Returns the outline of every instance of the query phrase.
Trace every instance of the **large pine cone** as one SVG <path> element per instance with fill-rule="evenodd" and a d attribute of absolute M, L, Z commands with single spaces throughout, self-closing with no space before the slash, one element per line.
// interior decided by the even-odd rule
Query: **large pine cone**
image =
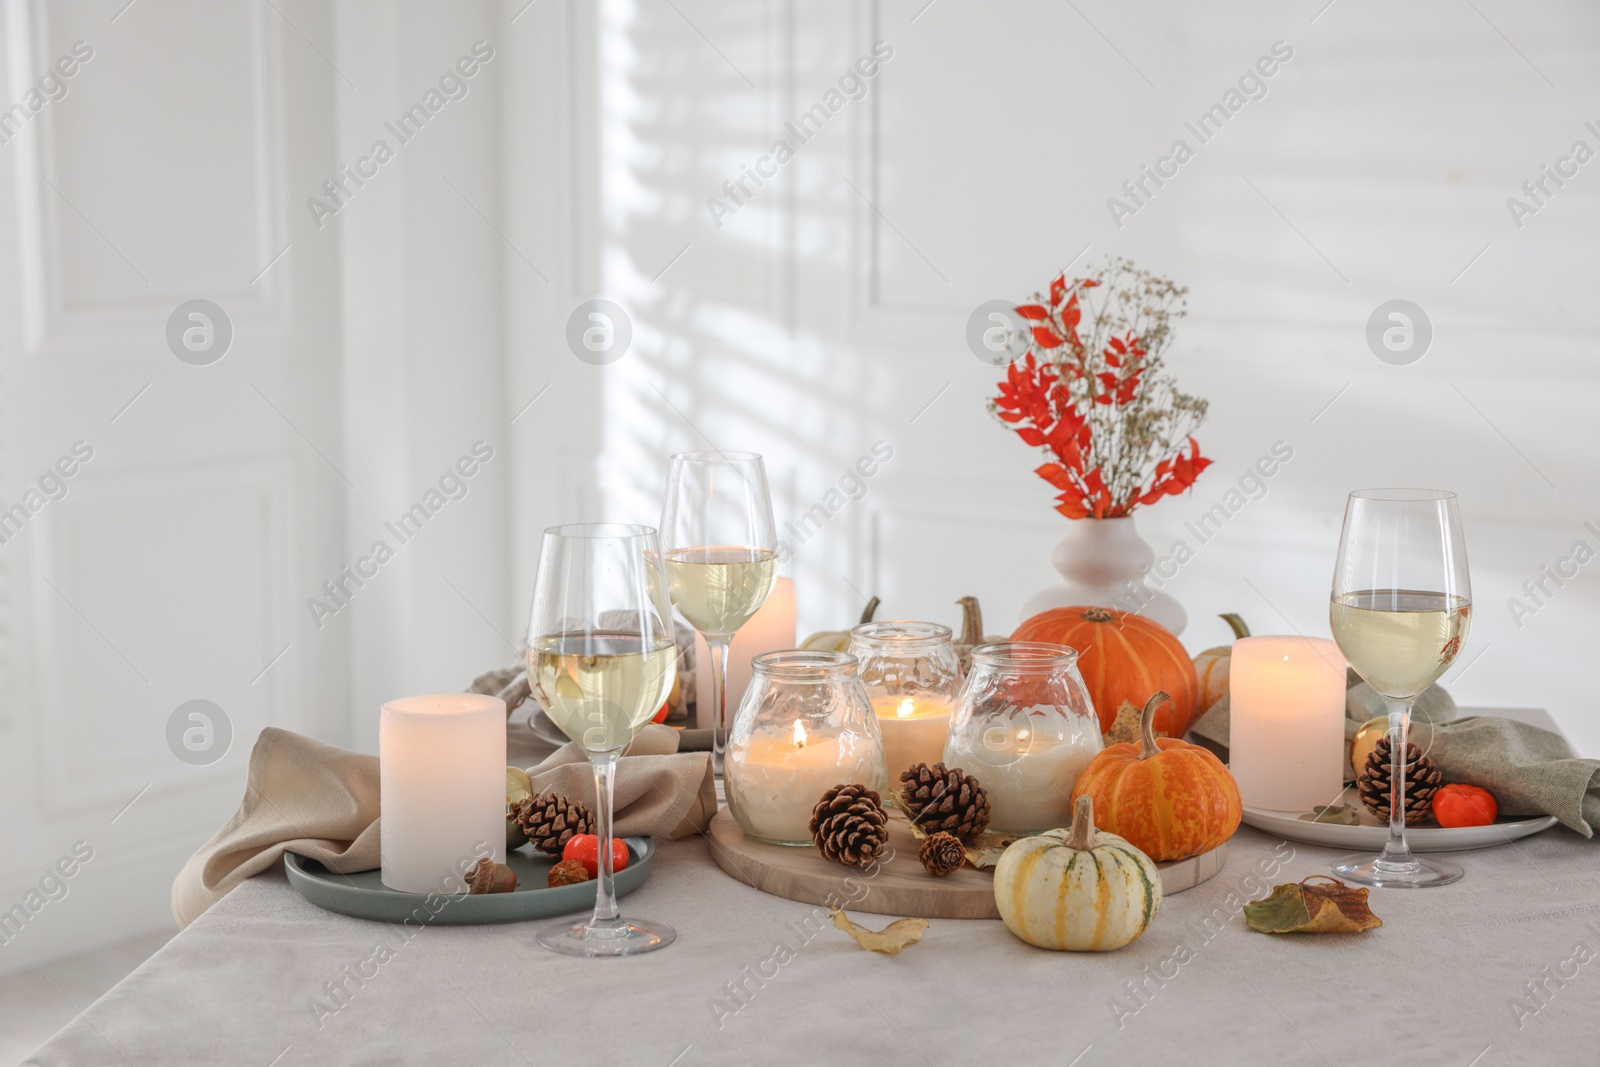
<path fill-rule="evenodd" d="M 950 833 L 965 844 L 984 831 L 989 822 L 990 812 L 986 792 L 975 777 L 964 774 L 960 768 L 948 769 L 940 762 L 930 766 L 925 763 L 917 763 L 901 774 L 901 796 L 915 823 L 930 835 L 941 831 Z"/>
<path fill-rule="evenodd" d="M 871 864 L 887 842 L 887 815 L 876 792 L 856 784 L 842 784 L 828 790 L 814 808 L 810 826 L 813 841 L 826 859 L 848 866 L 864 867 Z"/>
<path fill-rule="evenodd" d="M 1406 747 L 1405 821 L 1407 825 L 1419 823 L 1430 815 L 1432 798 L 1444 782 L 1435 763 L 1408 740 Z M 1363 803 L 1372 814 L 1385 821 L 1389 820 L 1392 794 L 1391 771 L 1391 739 L 1386 735 L 1379 740 L 1357 779 L 1358 793 Z"/>
<path fill-rule="evenodd" d="M 595 818 L 585 805 L 554 792 L 542 792 L 524 800 L 514 808 L 513 816 L 532 844 L 545 853 L 559 857 L 569 839 L 577 834 L 595 834 Z"/>

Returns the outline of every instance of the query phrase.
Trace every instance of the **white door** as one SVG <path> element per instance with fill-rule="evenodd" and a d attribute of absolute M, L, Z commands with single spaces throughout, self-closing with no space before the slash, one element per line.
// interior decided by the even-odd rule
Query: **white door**
<path fill-rule="evenodd" d="M 103 4 L 6 1 L 0 124 L 0 678 L 0 907 L 0 972 L 126 931 L 168 923 L 167 888 L 180 863 L 237 805 L 251 742 L 269 724 L 341 741 L 347 734 L 344 628 L 311 626 L 305 602 L 340 567 L 345 496 L 354 490 L 341 466 L 337 231 L 316 230 L 302 204 L 334 172 L 332 32 L 326 5 L 244 0 L 224 4 L 165 0 Z"/>

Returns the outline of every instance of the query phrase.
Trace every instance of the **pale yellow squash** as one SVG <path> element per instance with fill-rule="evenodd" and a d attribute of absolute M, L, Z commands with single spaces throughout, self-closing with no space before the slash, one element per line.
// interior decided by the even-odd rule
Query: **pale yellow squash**
<path fill-rule="evenodd" d="M 1075 951 L 1106 951 L 1120 948 L 1139 938 L 1158 914 L 1162 893 L 1159 871 L 1147 856 L 1116 835 L 1094 830 L 1092 799 L 1086 795 L 1077 801 L 1071 830 L 1055 829 L 1019 840 L 1008 847 L 997 864 L 994 879 L 996 901 L 1004 924 L 1019 938 L 1040 948 Z"/>

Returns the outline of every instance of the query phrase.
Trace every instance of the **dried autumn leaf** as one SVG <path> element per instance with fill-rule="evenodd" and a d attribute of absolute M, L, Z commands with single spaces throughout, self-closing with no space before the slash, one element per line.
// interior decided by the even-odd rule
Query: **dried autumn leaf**
<path fill-rule="evenodd" d="M 915 840 L 920 841 L 928 836 L 927 830 L 916 821 L 915 814 L 907 805 L 900 790 L 896 788 L 889 791 L 887 797 L 890 807 L 898 810 L 905 815 L 911 832 Z"/>
<path fill-rule="evenodd" d="M 1013 843 L 1020 839 L 1022 835 L 993 832 L 983 832 L 964 845 L 967 862 L 975 868 L 980 870 L 992 868 L 998 864 L 1001 854 Z"/>
<path fill-rule="evenodd" d="M 896 920 L 880 931 L 873 931 L 850 920 L 842 910 L 835 909 L 830 912 L 835 926 L 848 934 L 864 949 L 888 955 L 898 954 L 902 949 L 921 940 L 929 925 L 928 920 L 921 918 L 911 918 Z"/>
<path fill-rule="evenodd" d="M 1317 823 L 1347 825 L 1359 825 L 1359 814 L 1353 805 L 1316 805 L 1312 812 L 1299 815 L 1297 820 Z"/>
<path fill-rule="evenodd" d="M 1260 933 L 1358 933 L 1381 926 L 1383 922 L 1369 910 L 1367 900 L 1370 890 L 1347 885 L 1329 876 L 1319 875 L 1302 881 L 1275 886 L 1271 897 L 1243 906 L 1247 926 Z M 1323 883 L 1313 883 L 1313 878 L 1325 879 Z"/>
<path fill-rule="evenodd" d="M 1103 736 L 1104 745 L 1109 745 L 1122 742 L 1132 742 L 1136 743 L 1140 741 L 1140 731 L 1141 709 L 1130 701 L 1124 700 L 1118 710 L 1115 720 L 1110 729 Z"/>

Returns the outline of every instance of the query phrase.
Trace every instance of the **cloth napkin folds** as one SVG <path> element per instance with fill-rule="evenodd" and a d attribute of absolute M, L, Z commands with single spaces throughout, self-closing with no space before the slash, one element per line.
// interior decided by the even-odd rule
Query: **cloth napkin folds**
<path fill-rule="evenodd" d="M 1431 758 L 1447 781 L 1477 785 L 1492 792 L 1502 814 L 1515 816 L 1550 815 L 1575 832 L 1592 838 L 1600 827 L 1600 760 L 1577 758 L 1566 740 L 1552 731 L 1514 720 L 1485 716 L 1457 717 L 1457 704 L 1442 687 L 1432 686 L 1414 705 L 1409 737 L 1419 750 Z M 1225 695 L 1194 724 L 1189 736 L 1226 760 L 1229 735 L 1229 700 Z M 1346 741 L 1369 719 L 1386 713 L 1382 698 L 1357 678 L 1346 690 Z"/>
<path fill-rule="evenodd" d="M 245 795 L 237 812 L 186 864 L 173 884 L 171 904 L 180 928 L 186 926 L 241 881 L 279 865 L 287 850 L 312 858 L 331 870 L 347 874 L 380 866 L 379 763 L 378 757 L 350 751 L 272 726 L 262 731 L 251 753 Z M 709 753 L 677 753 L 677 731 L 650 724 L 636 737 L 619 762 L 615 778 L 615 833 L 619 836 L 648 835 L 674 839 L 705 830 L 718 807 Z M 528 771 L 535 791 L 552 790 L 592 804 L 594 786 L 591 766 L 576 745 L 567 744 Z"/>

